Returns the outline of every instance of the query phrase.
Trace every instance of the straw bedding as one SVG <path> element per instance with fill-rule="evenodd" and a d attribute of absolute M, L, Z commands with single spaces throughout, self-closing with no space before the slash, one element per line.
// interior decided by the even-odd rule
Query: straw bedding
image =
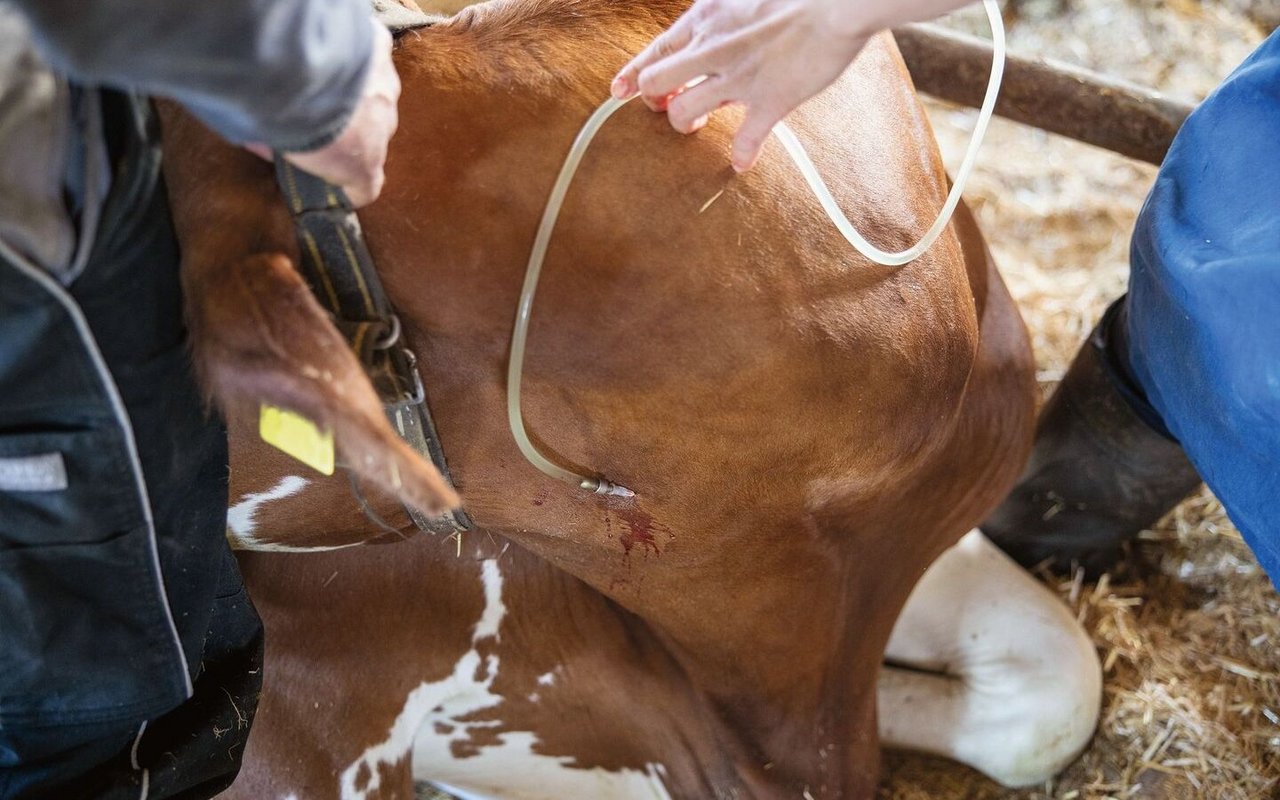
<path fill-rule="evenodd" d="M 1280 599 L 1214 498 L 1204 491 L 1184 503 L 1139 542 L 1129 563 L 1096 584 L 1046 577 L 1091 633 L 1105 666 L 1105 699 L 1099 734 L 1083 756 L 1052 784 L 1019 793 L 1005 790 L 969 770 L 938 759 L 890 753 L 881 797 L 894 800 L 985 800 L 989 798 L 1197 798 L 1231 800 L 1280 797 Z M 1125 289 L 1129 232 L 1156 170 L 1108 153 L 1009 123 L 996 122 L 967 193 L 1032 334 L 1041 387 L 1047 396 L 1107 303 Z M 1280 20 L 1280 2 L 1241 0 L 1199 3 L 1194 0 L 1069 0 L 1064 9 L 1056 0 L 1024 0 L 1008 32 L 1011 51 L 1059 58 L 1192 100 L 1202 99 Z M 930 112 L 948 163 L 958 163 L 974 114 L 931 102 Z M 947 23 L 985 36 L 985 18 L 967 11 Z"/>

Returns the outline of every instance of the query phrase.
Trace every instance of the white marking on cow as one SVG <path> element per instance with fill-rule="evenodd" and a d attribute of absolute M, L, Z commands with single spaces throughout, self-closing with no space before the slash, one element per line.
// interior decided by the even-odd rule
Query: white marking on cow
<path fill-rule="evenodd" d="M 467 760 L 478 761 L 490 750 L 499 750 L 498 757 L 469 767 L 460 762 L 459 778 L 450 777 L 435 782 L 436 786 L 462 800 L 563 800 L 567 798 L 589 798 L 593 800 L 672 800 L 663 780 L 665 771 L 660 764 L 648 763 L 643 771 L 628 769 L 612 772 L 601 769 L 571 768 L 572 758 L 546 756 L 535 753 L 536 737 L 529 732 L 519 732 L 513 736 L 503 735 L 503 745 L 482 751 L 482 756 Z M 418 752 L 415 746 L 414 769 L 418 777 Z"/>
<path fill-rule="evenodd" d="M 380 764 L 394 764 L 404 757 L 413 743 L 415 735 L 429 714 L 446 717 L 461 716 L 502 703 L 502 698 L 489 691 L 498 671 L 498 656 L 491 654 L 484 661 L 483 681 L 475 678 L 483 661 L 475 645 L 483 639 L 496 638 L 506 610 L 501 598 L 502 576 L 496 560 L 484 560 L 481 565 L 481 576 L 486 604 L 473 631 L 472 646 L 456 663 L 452 674 L 439 681 L 424 683 L 409 693 L 404 707 L 393 724 L 386 740 L 369 748 L 340 775 L 340 789 L 342 800 L 364 800 L 380 787 L 381 778 L 378 768 Z"/>
<path fill-rule="evenodd" d="M 555 682 L 555 675 L 553 670 L 542 675 L 537 678 L 537 684 L 545 686 L 552 686 Z"/>
<path fill-rule="evenodd" d="M 484 560 L 482 564 L 482 578 L 485 600 L 485 608 L 473 634 L 473 643 L 490 636 L 500 641 L 500 623 L 507 610 L 501 598 L 502 586 L 502 577 L 497 560 Z"/>
<path fill-rule="evenodd" d="M 320 552 L 345 548 L 358 543 L 331 546 L 296 546 L 270 541 L 263 541 L 257 534 L 256 516 L 261 507 L 268 503 L 286 499 L 299 493 L 312 482 L 300 476 L 286 476 L 270 489 L 263 492 L 244 494 L 240 501 L 227 510 L 227 535 L 236 549 L 264 552 Z"/>
<path fill-rule="evenodd" d="M 325 552 L 349 548 L 361 544 L 361 542 L 354 542 L 349 544 L 318 546 L 300 546 L 274 542 L 263 542 L 238 540 L 233 543 L 233 549 L 261 552 L 290 553 L 306 553 Z"/>
<path fill-rule="evenodd" d="M 251 542 L 255 540 L 256 525 L 255 516 L 260 507 L 266 503 L 287 498 L 298 493 L 311 482 L 300 476 L 286 476 L 270 489 L 263 492 L 244 494 L 239 502 L 229 508 L 227 516 L 227 526 L 231 535 Z"/>
<path fill-rule="evenodd" d="M 442 783 L 435 783 L 434 786 L 441 791 L 451 795 L 459 800 L 490 800 L 486 798 L 471 793 L 459 788 Z"/>
<path fill-rule="evenodd" d="M 643 770 L 574 769 L 574 758 L 538 754 L 535 734 L 525 731 L 503 731 L 496 734 L 497 743 L 474 748 L 464 759 L 453 756 L 454 743 L 466 746 L 474 734 L 503 725 L 499 719 L 473 720 L 476 713 L 498 707 L 505 699 L 491 690 L 500 666 L 497 654 L 482 657 L 477 647 L 483 640 L 497 640 L 507 610 L 502 598 L 502 575 L 496 559 L 481 562 L 481 578 L 486 603 L 473 631 L 472 647 L 458 659 L 451 674 L 438 681 L 423 683 L 410 692 L 386 739 L 372 746 L 340 774 L 339 784 L 341 800 L 366 800 L 381 788 L 380 766 L 396 764 L 411 751 L 414 778 L 448 784 L 452 793 L 467 800 L 558 800 L 572 796 L 598 800 L 671 800 L 662 780 L 662 766 L 650 764 Z"/>

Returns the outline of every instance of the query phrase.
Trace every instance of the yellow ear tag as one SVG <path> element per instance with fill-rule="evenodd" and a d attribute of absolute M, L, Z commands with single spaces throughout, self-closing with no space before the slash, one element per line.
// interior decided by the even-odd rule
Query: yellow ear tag
<path fill-rule="evenodd" d="M 275 406 L 263 405 L 260 409 L 259 432 L 261 439 L 326 476 L 333 474 L 335 465 L 334 439 L 332 429 L 320 430 L 313 422 L 298 414 Z"/>

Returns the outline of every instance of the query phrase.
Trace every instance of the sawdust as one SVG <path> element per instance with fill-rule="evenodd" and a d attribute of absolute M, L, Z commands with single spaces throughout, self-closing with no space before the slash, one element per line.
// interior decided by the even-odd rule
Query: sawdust
<path fill-rule="evenodd" d="M 913 755 L 890 753 L 881 794 L 885 800 L 1180 798 L 1239 800 L 1280 797 L 1280 599 L 1212 495 L 1202 491 L 1145 535 L 1125 570 L 1092 586 L 1069 580 L 1048 581 L 1075 610 L 1093 638 L 1105 666 L 1105 702 L 1098 734 L 1083 757 L 1051 784 L 1019 792 L 1006 790 L 957 764 Z M 996 122 L 967 193 L 1032 334 L 1041 388 L 1047 395 L 1105 306 L 1125 289 L 1129 233 L 1156 169 L 1012 123 Z M 1065 11 L 1056 0 L 1025 0 L 1009 30 L 1010 50 L 1065 60 L 1191 100 L 1200 100 L 1253 49 L 1280 14 L 1277 0 L 1197 3 L 1193 0 L 1069 0 Z M 973 122 L 973 113 L 930 102 L 930 112 L 948 163 L 957 164 Z M 985 18 L 968 11 L 947 23 L 986 36 Z"/>

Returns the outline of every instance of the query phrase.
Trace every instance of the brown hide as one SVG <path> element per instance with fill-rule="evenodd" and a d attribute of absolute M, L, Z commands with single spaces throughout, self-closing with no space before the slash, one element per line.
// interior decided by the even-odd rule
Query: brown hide
<path fill-rule="evenodd" d="M 370 484 L 428 512 L 439 513 L 459 504 L 457 495 L 430 463 L 426 462 L 393 432 L 371 385 L 352 352 L 295 270 L 296 250 L 290 223 L 271 180 L 271 169 L 255 157 L 219 142 L 171 106 L 161 105 L 166 150 L 165 174 L 170 187 L 175 224 L 183 249 L 182 280 L 196 368 L 208 392 L 240 431 L 256 433 L 257 412 L 262 404 L 273 404 L 301 413 L 321 427 L 332 428 L 342 462 Z M 281 465 L 281 457 L 275 452 L 263 466 Z"/>
<path fill-rule="evenodd" d="M 738 177 L 727 166 L 732 110 L 694 137 L 682 137 L 637 104 L 620 111 L 597 138 L 565 203 L 534 309 L 524 387 L 527 427 L 564 464 L 605 474 L 637 491 L 635 500 L 599 499 L 543 476 L 524 461 L 506 429 L 504 373 L 510 326 L 538 216 L 569 143 L 625 59 L 674 18 L 680 4 L 584 0 L 497 0 L 403 39 L 396 54 L 405 89 L 383 197 L 361 214 L 373 254 L 418 355 L 446 452 L 469 511 L 481 527 L 456 558 L 453 544 L 429 539 L 315 556 L 245 555 L 249 585 L 268 623 L 267 689 L 238 796 L 337 797 L 337 775 L 370 744 L 384 740 L 410 689 L 447 673 L 467 644 L 481 607 L 477 560 L 506 549 L 502 640 L 499 727 L 536 733 L 543 752 L 610 769 L 665 763 L 673 798 L 871 798 L 877 781 L 875 681 L 885 642 L 910 589 L 932 559 L 980 519 L 1016 476 L 1032 435 L 1031 362 L 1024 329 L 967 209 L 924 258 L 897 270 L 868 263 L 844 243 L 774 142 L 755 171 Z M 876 37 L 842 81 L 789 119 L 855 225 L 880 247 L 903 248 L 921 234 L 944 200 L 947 183 L 930 131 L 891 38 Z M 291 231 L 266 169 L 171 117 L 166 134 L 184 143 L 171 177 L 198 319 L 233 325 L 218 284 L 217 269 L 269 270 L 284 284 L 287 264 L 254 253 L 293 253 Z M 377 536 L 356 509 L 345 479 L 311 475 L 306 491 L 258 510 L 258 541 L 334 546 Z M 233 419 L 233 501 L 306 471 L 258 443 L 250 421 Z M 537 676 L 558 663 L 575 675 L 535 709 L 525 702 Z M 268 325 L 282 335 L 328 337 L 314 309 Z M 238 362 L 197 347 L 206 374 L 225 373 L 232 393 Z M 407 791 L 407 761 L 381 777 L 384 797 Z M 379 509 L 396 516 L 395 502 L 381 495 Z"/>

